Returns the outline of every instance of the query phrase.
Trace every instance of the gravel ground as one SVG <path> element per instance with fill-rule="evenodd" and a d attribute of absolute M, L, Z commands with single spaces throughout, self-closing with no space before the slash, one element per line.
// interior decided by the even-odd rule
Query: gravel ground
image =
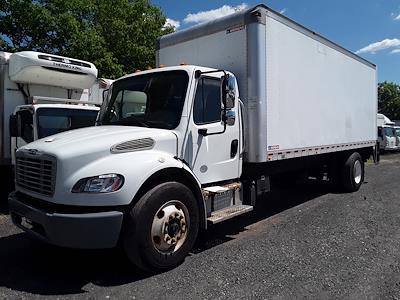
<path fill-rule="evenodd" d="M 351 194 L 333 194 L 328 185 L 307 183 L 277 190 L 260 201 L 252 213 L 213 227 L 199 242 L 196 248 L 180 267 L 152 277 L 135 270 L 118 250 L 102 251 L 82 251 L 63 249 L 43 244 L 31 239 L 12 226 L 7 215 L 0 215 L 0 299 L 30 299 L 50 297 L 60 299 L 108 299 L 112 298 L 131 299 L 194 299 L 261 298 L 284 299 L 301 298 L 400 299 L 400 155 L 382 156 L 380 166 L 368 164 L 366 168 L 366 181 L 359 192 Z"/>

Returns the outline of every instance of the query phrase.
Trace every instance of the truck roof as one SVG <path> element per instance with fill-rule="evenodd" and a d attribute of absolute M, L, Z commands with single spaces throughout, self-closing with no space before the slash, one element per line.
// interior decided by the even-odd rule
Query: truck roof
<path fill-rule="evenodd" d="M 0 58 L 4 60 L 4 59 L 7 60 L 8 60 L 12 53 L 1 51 L 0 52 Z"/>
<path fill-rule="evenodd" d="M 262 3 L 251 8 L 205 23 L 197 25 L 187 29 L 169 34 L 158 38 L 157 43 L 156 50 L 197 38 L 228 29 L 233 26 L 242 26 L 257 22 L 265 24 L 265 16 L 267 15 L 279 21 L 295 30 L 304 34 L 364 64 L 375 69 L 376 69 L 376 65 L 324 37 L 312 30 L 307 28 L 300 24 L 277 12 Z"/>
<path fill-rule="evenodd" d="M 379 113 L 377 115 L 377 122 L 378 126 L 391 126 L 395 125 L 395 122 L 392 121 L 387 117 L 383 114 Z"/>
<path fill-rule="evenodd" d="M 148 70 L 146 70 L 135 73 L 128 74 L 122 77 L 117 79 L 118 80 L 134 76 L 156 72 L 171 71 L 182 70 L 191 73 L 196 69 L 203 71 L 215 70 L 216 69 L 206 67 L 191 65 L 181 65 L 179 66 L 168 66 L 156 68 Z"/>
<path fill-rule="evenodd" d="M 71 109 L 90 110 L 99 111 L 100 109 L 99 107 L 86 105 L 63 104 L 62 104 L 27 104 L 29 105 L 24 105 L 18 106 L 19 109 L 30 108 L 35 108 L 33 109 L 42 108 L 58 108 Z"/>

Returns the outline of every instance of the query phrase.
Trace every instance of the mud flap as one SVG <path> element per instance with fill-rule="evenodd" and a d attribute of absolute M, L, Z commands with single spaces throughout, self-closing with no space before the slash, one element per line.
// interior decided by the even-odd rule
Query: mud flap
<path fill-rule="evenodd" d="M 377 142 L 373 149 L 373 160 L 376 165 L 379 164 L 380 158 L 380 147 L 379 142 Z"/>

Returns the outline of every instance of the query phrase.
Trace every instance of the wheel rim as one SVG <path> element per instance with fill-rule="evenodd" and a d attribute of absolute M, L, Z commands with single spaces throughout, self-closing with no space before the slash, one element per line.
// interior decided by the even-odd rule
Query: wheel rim
<path fill-rule="evenodd" d="M 173 200 L 166 203 L 158 210 L 153 219 L 151 231 L 151 239 L 155 248 L 162 253 L 168 254 L 176 252 L 184 243 L 186 241 L 189 229 L 189 214 L 185 205 L 181 202 L 177 200 Z"/>
<path fill-rule="evenodd" d="M 356 160 L 354 164 L 354 180 L 356 184 L 360 184 L 361 183 L 362 175 L 362 166 L 360 161 L 358 160 Z"/>

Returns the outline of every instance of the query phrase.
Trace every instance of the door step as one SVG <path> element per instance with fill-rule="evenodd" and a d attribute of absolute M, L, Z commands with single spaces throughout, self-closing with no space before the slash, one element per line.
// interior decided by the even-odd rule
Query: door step
<path fill-rule="evenodd" d="M 234 206 L 226 207 L 226 208 L 216 211 L 212 212 L 210 217 L 207 218 L 207 221 L 212 224 L 216 224 L 221 222 L 232 218 L 243 214 L 249 212 L 253 210 L 253 206 L 245 205 L 236 205 Z"/>

